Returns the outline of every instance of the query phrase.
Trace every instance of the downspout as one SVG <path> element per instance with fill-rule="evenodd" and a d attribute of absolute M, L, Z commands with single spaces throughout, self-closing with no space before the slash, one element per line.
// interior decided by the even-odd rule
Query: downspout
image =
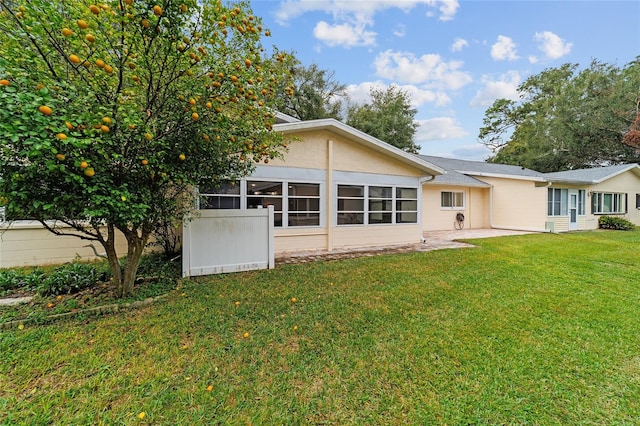
<path fill-rule="evenodd" d="M 420 178 L 419 183 L 420 190 L 419 199 L 420 201 L 418 205 L 419 211 L 419 219 L 420 237 L 420 241 L 424 243 L 426 241 L 424 236 L 424 232 L 422 216 L 423 212 L 423 202 L 424 202 L 422 197 L 423 193 L 423 185 L 428 182 L 432 181 L 436 177 L 432 175 Z"/>
<path fill-rule="evenodd" d="M 334 202 L 333 191 L 334 193 L 333 182 L 333 169 L 334 165 L 333 146 L 333 140 L 327 140 L 327 155 L 326 162 L 327 160 L 326 181 L 326 203 L 325 207 L 326 217 L 326 228 L 327 232 L 326 241 L 327 251 L 333 251 L 333 228 L 335 215 L 333 209 Z"/>

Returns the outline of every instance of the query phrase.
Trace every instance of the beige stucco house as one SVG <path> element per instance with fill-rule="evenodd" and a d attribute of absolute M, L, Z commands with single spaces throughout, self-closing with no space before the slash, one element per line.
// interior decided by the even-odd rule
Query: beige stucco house
<path fill-rule="evenodd" d="M 258 166 L 250 176 L 215 188 L 199 187 L 198 209 L 250 210 L 273 207 L 273 246 L 276 253 L 306 250 L 327 250 L 420 242 L 428 231 L 455 229 L 457 213 L 465 215 L 464 227 L 473 229 L 492 228 L 548 232 L 557 232 L 598 228 L 597 218 L 602 214 L 619 215 L 640 226 L 640 166 L 633 164 L 545 174 L 517 166 L 409 154 L 334 119 L 303 121 L 278 113 L 278 122 L 273 128 L 291 141 L 283 157 Z M 0 267 L 54 263 L 62 263 L 78 256 L 86 260 L 94 257 L 94 250 L 78 238 L 53 236 L 36 222 L 17 221 L 12 223 L 0 223 Z"/>

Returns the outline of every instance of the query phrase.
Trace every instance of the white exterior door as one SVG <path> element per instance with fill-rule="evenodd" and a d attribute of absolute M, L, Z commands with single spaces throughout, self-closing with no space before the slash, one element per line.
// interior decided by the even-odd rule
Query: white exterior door
<path fill-rule="evenodd" d="M 569 230 L 577 230 L 578 228 L 577 218 L 578 214 L 578 196 L 577 192 L 571 191 L 569 193 Z"/>

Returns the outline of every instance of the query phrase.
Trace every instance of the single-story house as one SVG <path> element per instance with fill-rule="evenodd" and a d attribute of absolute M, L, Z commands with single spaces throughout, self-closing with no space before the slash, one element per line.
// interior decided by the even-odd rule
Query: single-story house
<path fill-rule="evenodd" d="M 273 207 L 273 245 L 275 253 L 305 250 L 327 250 L 419 242 L 428 231 L 455 229 L 457 214 L 464 214 L 464 227 L 473 229 L 492 228 L 550 232 L 597 228 L 597 216 L 604 214 L 620 215 L 640 226 L 640 166 L 633 164 L 546 174 L 516 166 L 410 154 L 334 119 L 302 121 L 279 113 L 273 128 L 291 141 L 283 157 L 258 165 L 250 176 L 218 187 L 199 187 L 198 208 L 203 209 L 249 210 Z M 78 256 L 84 259 L 94 257 L 94 250 L 81 240 L 71 237 L 57 237 L 45 230 L 36 222 L 18 222 L 0 224 L 0 267 L 66 262 Z"/>
<path fill-rule="evenodd" d="M 549 184 L 547 198 L 547 228 L 554 232 L 597 229 L 599 216 L 606 215 L 622 217 L 637 225 L 640 225 L 640 166 L 636 164 L 624 164 L 611 166 L 543 174 Z"/>

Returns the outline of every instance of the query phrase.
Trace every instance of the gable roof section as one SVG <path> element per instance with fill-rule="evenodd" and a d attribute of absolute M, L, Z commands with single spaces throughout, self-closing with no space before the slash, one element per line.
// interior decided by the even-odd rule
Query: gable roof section
<path fill-rule="evenodd" d="M 493 177 L 535 181 L 540 182 L 545 182 L 544 174 L 518 166 L 490 163 L 478 161 L 472 161 L 422 155 L 419 156 L 425 160 L 442 168 L 448 173 L 443 176 L 437 176 L 432 182 L 435 184 L 446 184 L 468 186 L 489 187 L 490 185 L 474 177 Z"/>
<path fill-rule="evenodd" d="M 640 165 L 633 163 L 635 164 L 623 164 L 611 166 L 586 169 L 581 169 L 550 173 L 545 173 L 544 175 L 547 180 L 554 183 L 585 184 L 597 184 L 629 171 L 633 171 L 638 176 L 640 176 Z"/>
<path fill-rule="evenodd" d="M 440 175 L 445 173 L 444 169 L 425 160 L 417 156 L 403 151 L 396 147 L 376 138 L 332 118 L 323 119 L 281 123 L 275 124 L 272 130 L 285 134 L 296 134 L 310 131 L 327 130 L 348 138 L 348 139 L 410 166 L 414 167 L 430 175 Z"/>

